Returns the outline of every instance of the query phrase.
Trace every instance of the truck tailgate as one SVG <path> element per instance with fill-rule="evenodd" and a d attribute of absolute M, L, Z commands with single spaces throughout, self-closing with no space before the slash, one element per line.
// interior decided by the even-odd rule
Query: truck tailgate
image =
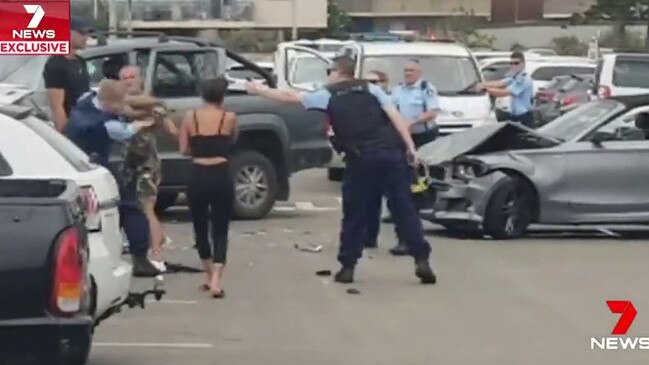
<path fill-rule="evenodd" d="M 73 183 L 57 180 L 10 180 L 0 179 L 0 251 L 0 320 L 43 316 L 51 290 L 51 251 L 59 233 L 66 228 L 78 222 L 78 190 Z"/>

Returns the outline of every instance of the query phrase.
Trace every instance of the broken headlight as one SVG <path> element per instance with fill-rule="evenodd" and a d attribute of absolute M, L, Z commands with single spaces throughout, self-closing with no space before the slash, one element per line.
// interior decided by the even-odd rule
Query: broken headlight
<path fill-rule="evenodd" d="M 457 162 L 453 166 L 453 178 L 466 182 L 483 175 L 488 171 L 487 166 L 483 163 L 479 161 L 471 160 L 465 160 Z"/>

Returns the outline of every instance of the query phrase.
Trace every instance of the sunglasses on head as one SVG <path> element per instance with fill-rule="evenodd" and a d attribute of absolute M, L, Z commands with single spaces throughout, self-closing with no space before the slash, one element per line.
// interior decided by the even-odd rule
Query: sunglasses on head
<path fill-rule="evenodd" d="M 519 65 L 521 62 L 522 61 L 510 61 L 510 65 Z"/>
<path fill-rule="evenodd" d="M 329 67 L 326 71 L 327 76 L 330 76 L 331 74 L 334 70 L 335 69 L 330 68 Z"/>

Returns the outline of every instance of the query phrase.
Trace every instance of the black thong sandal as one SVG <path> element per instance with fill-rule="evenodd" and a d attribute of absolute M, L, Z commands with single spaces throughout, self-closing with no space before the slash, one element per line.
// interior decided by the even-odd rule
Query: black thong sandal
<path fill-rule="evenodd" d="M 212 296 L 215 299 L 221 299 L 225 298 L 225 291 L 221 290 L 219 292 L 215 293 L 213 291 Z"/>

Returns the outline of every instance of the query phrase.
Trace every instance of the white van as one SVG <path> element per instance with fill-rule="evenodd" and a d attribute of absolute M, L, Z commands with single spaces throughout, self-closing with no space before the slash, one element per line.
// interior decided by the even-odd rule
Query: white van
<path fill-rule="evenodd" d="M 384 72 L 388 75 L 391 89 L 403 81 L 405 65 L 412 59 L 417 59 L 422 66 L 425 80 L 431 83 L 438 91 L 441 111 L 437 119 L 442 135 L 479 126 L 496 121 L 489 97 L 485 92 L 476 92 L 474 86 L 483 80 L 482 75 L 469 49 L 458 43 L 446 41 L 407 42 L 391 41 L 367 42 L 363 41 L 344 41 L 339 54 L 345 54 L 355 59 L 357 63 L 355 76 L 360 78 L 372 69 Z M 316 85 L 326 78 L 326 73 L 331 64 L 330 56 L 309 48 L 287 44 L 283 44 L 278 47 L 277 58 L 278 88 L 290 88 L 306 91 L 313 91 Z M 313 80 L 313 87 L 304 87 L 309 84 L 305 79 L 295 80 L 296 73 L 291 73 L 286 65 L 301 53 L 303 58 L 307 55 L 320 59 L 320 72 L 311 69 L 310 76 Z M 336 180 L 340 179 L 343 165 L 337 155 L 332 162 L 329 171 L 329 178 Z"/>

